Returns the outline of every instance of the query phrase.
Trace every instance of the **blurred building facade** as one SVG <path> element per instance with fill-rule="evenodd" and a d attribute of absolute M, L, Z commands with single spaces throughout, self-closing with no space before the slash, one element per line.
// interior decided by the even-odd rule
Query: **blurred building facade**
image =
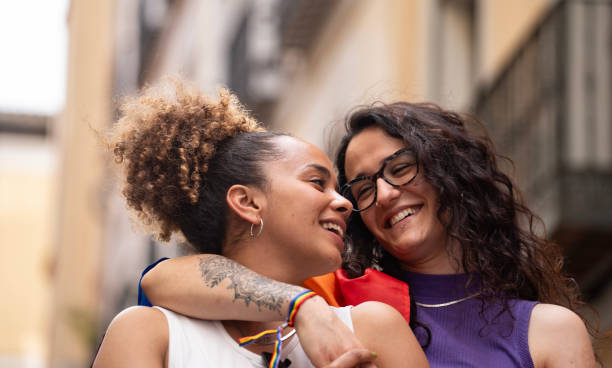
<path fill-rule="evenodd" d="M 2 323 L 0 330 L 0 367 L 45 367 L 48 350 L 48 339 L 50 314 L 48 308 L 51 302 L 51 283 L 49 270 L 54 233 L 53 215 L 56 211 L 57 199 L 57 154 L 51 130 L 53 117 L 2 111 L 0 115 L 0 242 L 2 249 L 2 256 L 0 260 L 0 289 L 3 293 L 0 308 Z"/>
<path fill-rule="evenodd" d="M 609 1 L 599 1 L 595 12 L 587 5 L 593 1 L 565 0 L 378 0 L 374 1 L 276 0 L 132 0 L 97 2 L 72 0 L 69 18 L 70 50 L 66 109 L 56 124 L 60 156 L 58 233 L 55 237 L 51 277 L 54 287 L 52 295 L 48 361 L 52 367 L 79 367 L 87 365 L 110 318 L 122 308 L 136 302 L 135 292 L 140 269 L 161 255 L 177 254 L 175 247 L 158 245 L 132 227 L 95 131 L 102 131 L 113 122 L 116 97 L 128 93 L 167 74 L 179 73 L 199 84 L 205 91 L 214 92 L 216 85 L 228 85 L 263 123 L 271 128 L 287 131 L 312 142 L 331 153 L 341 132 L 341 122 L 352 107 L 377 101 L 431 101 L 464 111 L 475 111 L 484 120 L 500 150 L 517 161 L 517 178 L 529 203 L 544 217 L 550 235 L 566 247 L 572 272 L 588 290 L 588 296 L 602 314 L 603 328 L 612 329 L 612 304 L 610 232 L 612 138 L 610 114 L 612 7 Z"/>

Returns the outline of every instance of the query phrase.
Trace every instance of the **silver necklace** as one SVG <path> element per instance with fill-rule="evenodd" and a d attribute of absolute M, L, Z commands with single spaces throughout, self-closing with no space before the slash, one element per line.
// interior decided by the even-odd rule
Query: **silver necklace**
<path fill-rule="evenodd" d="M 437 304 L 429 304 L 421 303 L 414 301 L 417 306 L 428 308 L 436 308 L 448 306 L 453 305 L 478 296 L 481 293 L 476 293 L 460 299 L 453 300 L 448 302 Z"/>

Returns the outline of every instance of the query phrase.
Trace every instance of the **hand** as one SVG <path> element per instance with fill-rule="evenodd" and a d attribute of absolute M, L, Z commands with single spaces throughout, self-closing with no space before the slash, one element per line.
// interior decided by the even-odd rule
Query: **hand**
<path fill-rule="evenodd" d="M 366 349 L 354 349 L 348 351 L 335 360 L 330 364 L 324 367 L 325 368 L 377 368 L 372 361 L 377 357 L 374 353 Z"/>
<path fill-rule="evenodd" d="M 295 326 L 302 347 L 314 366 L 319 368 L 328 367 L 352 367 L 363 361 L 355 358 L 361 357 L 360 353 L 352 352 L 356 349 L 366 351 L 351 331 L 328 306 L 324 299 L 319 296 L 315 296 L 305 301 L 296 315 Z M 353 362 L 357 362 L 352 365 L 345 365 Z"/>

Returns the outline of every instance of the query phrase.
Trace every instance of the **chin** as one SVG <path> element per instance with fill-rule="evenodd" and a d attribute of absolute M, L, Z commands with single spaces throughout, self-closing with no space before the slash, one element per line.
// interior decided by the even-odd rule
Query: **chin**
<path fill-rule="evenodd" d="M 338 254 L 333 256 L 326 259 L 325 263 L 328 267 L 322 267 L 320 272 L 319 275 L 321 275 L 333 272 L 340 268 L 342 264 L 342 258 L 340 254 Z"/>
<path fill-rule="evenodd" d="M 395 242 L 393 244 L 387 244 L 383 247 L 396 258 L 400 260 L 400 261 L 409 258 L 417 252 L 420 247 L 422 243 L 421 241 L 416 241 L 412 239 L 407 240 Z"/>

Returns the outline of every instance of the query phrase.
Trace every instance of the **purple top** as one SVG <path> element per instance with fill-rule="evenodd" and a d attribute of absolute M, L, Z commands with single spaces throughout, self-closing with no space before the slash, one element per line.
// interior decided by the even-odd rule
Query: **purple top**
<path fill-rule="evenodd" d="M 501 305 L 495 305 L 484 311 L 489 323 L 486 325 L 480 314 L 480 302 L 476 297 L 453 304 L 439 307 L 417 306 L 417 315 L 416 320 L 426 325 L 431 331 L 431 343 L 424 351 L 432 367 L 534 367 L 528 347 L 528 328 L 531 312 L 537 302 L 522 300 L 511 300 L 510 305 L 513 318 L 507 312 L 496 318 L 497 313 L 501 310 Z M 432 305 L 450 302 L 474 294 L 477 287 L 472 290 L 465 291 L 466 274 L 451 275 L 429 275 L 405 272 L 402 279 L 409 284 L 415 302 Z M 422 345 L 426 335 L 422 328 L 416 328 L 415 333 Z"/>

